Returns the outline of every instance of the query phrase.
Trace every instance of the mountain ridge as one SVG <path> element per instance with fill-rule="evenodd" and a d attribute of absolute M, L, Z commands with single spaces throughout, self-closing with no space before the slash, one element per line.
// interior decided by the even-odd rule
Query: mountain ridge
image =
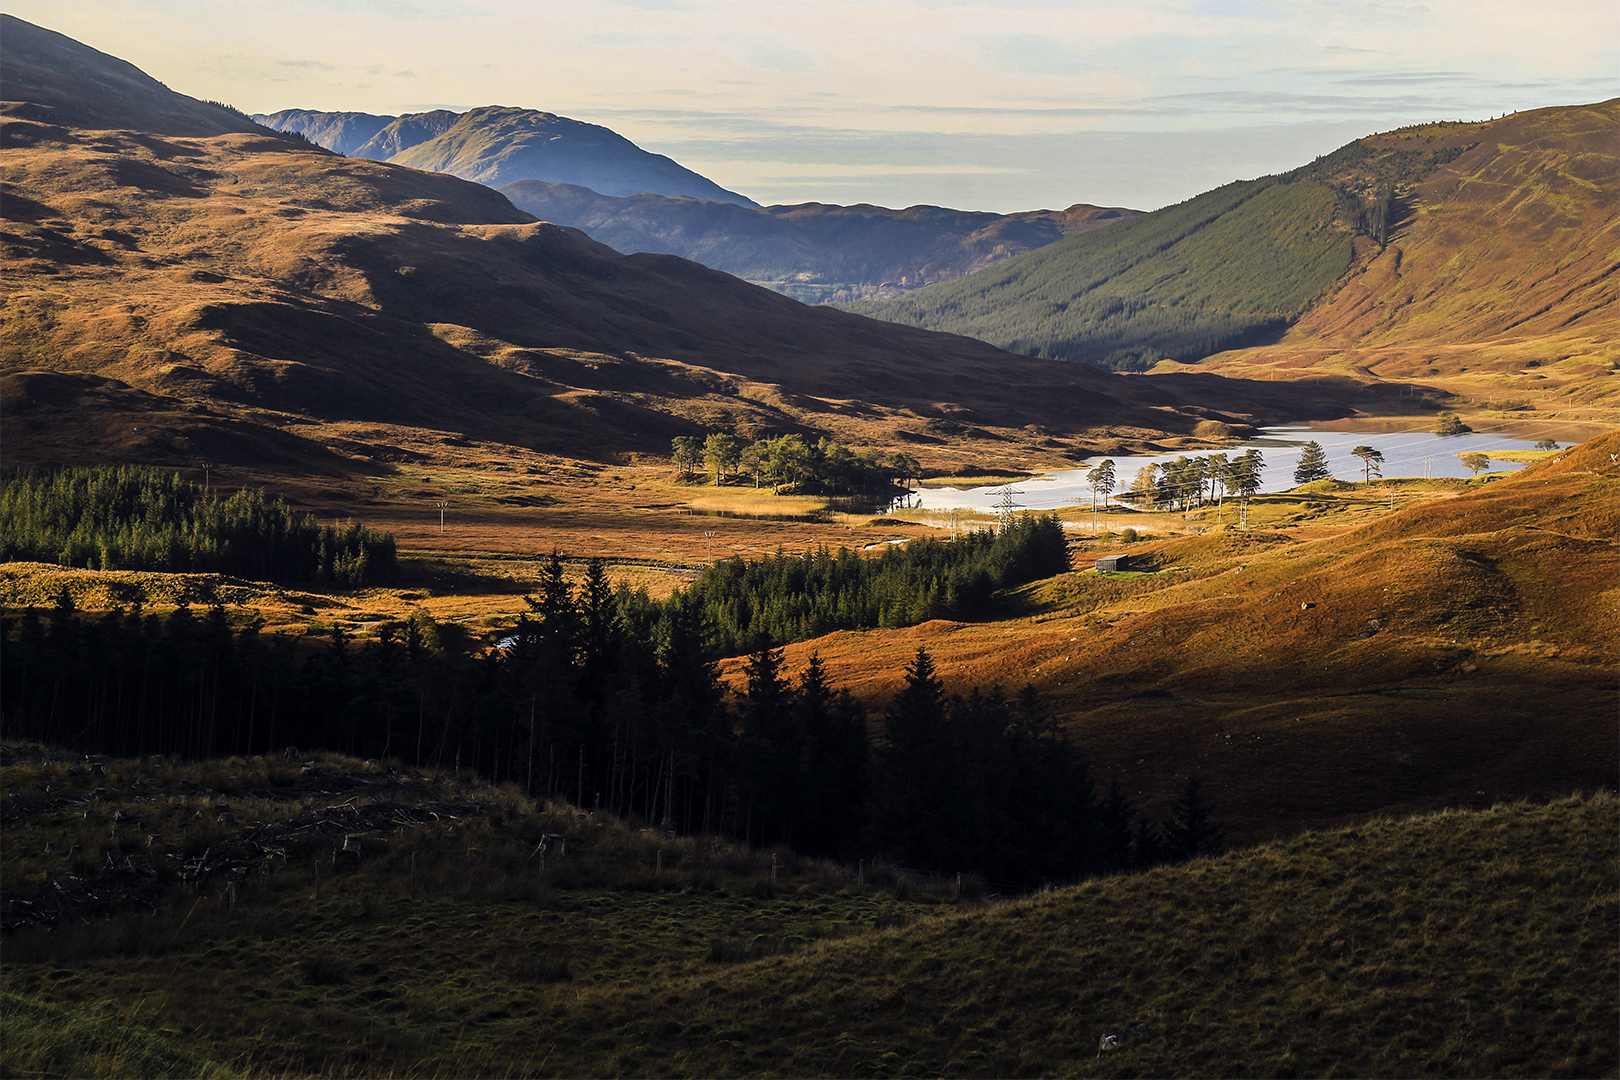
<path fill-rule="evenodd" d="M 580 185 L 611 196 L 631 196 L 642 192 L 755 206 L 753 200 L 724 188 L 663 155 L 649 153 L 609 128 L 538 110 L 492 105 L 460 112 L 441 110 L 395 116 L 358 113 L 330 113 L 293 109 L 255 115 L 253 119 L 276 130 L 292 130 L 335 152 L 450 174 L 494 187 L 528 179 Z"/>

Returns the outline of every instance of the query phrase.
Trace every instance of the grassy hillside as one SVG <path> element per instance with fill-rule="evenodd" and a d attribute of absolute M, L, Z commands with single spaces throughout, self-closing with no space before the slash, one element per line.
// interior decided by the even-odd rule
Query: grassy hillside
<path fill-rule="evenodd" d="M 520 181 L 501 188 L 514 204 L 544 220 L 579 228 L 597 240 L 623 252 L 651 251 L 679 255 L 809 302 L 879 298 L 901 294 L 930 283 L 959 277 L 1069 236 L 1098 229 L 1139 215 L 1137 211 L 1079 204 L 1062 211 L 1035 211 L 1004 215 L 919 206 L 897 211 L 868 205 L 840 206 L 814 203 L 756 208 L 643 194 L 613 199 L 577 186 Z"/>
<path fill-rule="evenodd" d="M 1336 222 L 1339 193 L 1320 183 L 1269 179 L 1236 183 L 1105 231 L 1074 237 L 964 279 L 883 303 L 851 305 L 851 309 L 877 317 L 978 337 L 1015 352 L 1074 360 L 1119 370 L 1144 370 L 1162 358 L 1192 359 L 1281 328 L 1350 264 L 1350 234 Z"/>
<path fill-rule="evenodd" d="M 353 1076 L 442 1075 L 1522 1075 L 1613 1076 L 1620 1067 L 1614 983 L 1617 924 L 1616 800 L 1608 795 L 1364 824 L 1145 874 L 1103 879 L 1013 902 L 989 902 L 968 890 L 909 891 L 891 875 L 858 883 L 822 864 L 769 855 L 663 836 L 438 774 L 389 773 L 322 756 L 308 766 L 255 759 L 193 764 L 106 762 L 106 776 L 68 775 L 69 762 L 11 753 L 4 764 L 7 952 L 0 1009 L 8 1075 L 122 1075 L 209 1071 L 205 1058 L 246 1074 Z M 21 885 L 52 877 L 59 899 L 19 922 Z M 153 841 L 105 839 L 115 810 L 137 813 Z M 40 1028 L 64 1008 L 100 1037 Z M 1152 1028 L 1103 1053 L 1098 1038 L 1144 1023 Z M 537 838 L 549 832 L 567 841 L 536 856 Z"/>

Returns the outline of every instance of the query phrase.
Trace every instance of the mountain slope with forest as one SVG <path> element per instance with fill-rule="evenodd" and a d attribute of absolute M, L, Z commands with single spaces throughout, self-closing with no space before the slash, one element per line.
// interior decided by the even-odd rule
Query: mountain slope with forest
<path fill-rule="evenodd" d="M 1363 170 L 1367 183 L 1380 179 L 1389 199 L 1384 239 L 1360 237 L 1354 266 L 1273 344 L 1209 358 L 1200 367 L 1245 374 L 1336 371 L 1354 375 L 1530 399 L 1573 396 L 1588 408 L 1605 403 L 1611 419 L 1620 400 L 1614 377 L 1620 355 L 1613 330 L 1615 309 L 1620 306 L 1620 252 L 1615 245 L 1620 209 L 1620 98 L 1597 104 L 1529 111 L 1482 123 L 1420 126 L 1369 137 L 1336 154 L 1338 171 Z"/>
<path fill-rule="evenodd" d="M 1616 102 L 1539 111 L 1484 122 L 1434 124 L 1366 138 L 1287 174 L 1235 183 L 1098 235 L 1075 237 L 975 276 L 880 304 L 851 304 L 852 311 L 977 337 L 1016 351 L 1142 371 L 1163 358 L 1189 363 L 1225 350 L 1277 341 L 1250 355 L 1309 369 L 1305 350 L 1364 348 L 1434 349 L 1506 338 L 1523 343 L 1552 339 L 1586 353 L 1597 347 L 1593 327 L 1615 300 Z M 1390 368 L 1385 377 L 1404 377 L 1428 371 L 1417 364 Z M 1332 369 L 1364 378 L 1351 359 Z M 1458 364 L 1440 361 L 1436 373 L 1455 372 Z"/>
<path fill-rule="evenodd" d="M 254 120 L 276 130 L 298 132 L 315 143 L 342 154 L 442 172 L 496 187 L 523 180 L 580 185 L 610 196 L 630 196 L 643 192 L 752 206 L 756 204 L 663 156 L 646 151 L 607 128 L 536 110 L 487 105 L 460 114 L 444 110 L 397 116 L 291 110 L 253 116 Z"/>
<path fill-rule="evenodd" d="M 500 188 L 517 206 L 544 220 L 575 227 L 619 251 L 671 253 L 772 288 L 806 302 L 847 301 L 899 295 L 929 283 L 957 278 L 1075 234 L 1093 231 L 1139 215 L 1139 211 L 1077 204 L 1062 211 L 1039 210 L 1013 214 L 965 212 L 927 205 L 894 210 L 868 205 L 843 206 L 812 203 L 751 208 L 643 194 L 613 199 L 581 187 L 524 180 Z"/>

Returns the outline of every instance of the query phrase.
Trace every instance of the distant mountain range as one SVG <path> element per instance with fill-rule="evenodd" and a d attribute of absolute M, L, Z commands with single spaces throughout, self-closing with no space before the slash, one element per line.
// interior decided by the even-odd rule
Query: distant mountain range
<path fill-rule="evenodd" d="M 290 109 L 251 118 L 274 130 L 298 133 L 317 145 L 347 156 L 395 163 L 453 175 L 494 187 L 527 179 L 584 186 L 607 195 L 626 196 L 643 192 L 756 206 L 752 200 L 724 188 L 664 156 L 650 153 L 609 129 L 541 111 L 489 105 L 459 114 L 443 110 L 397 116 Z"/>
<path fill-rule="evenodd" d="M 761 207 L 664 157 L 645 152 L 607 128 L 537 111 L 490 106 L 459 114 L 442 110 L 397 116 L 300 110 L 255 115 L 253 119 L 275 130 L 293 132 L 339 154 L 446 173 L 501 189 L 515 205 L 543 220 L 575 228 L 621 252 L 675 254 L 811 303 L 886 299 L 934 283 L 961 277 L 1031 250 L 1139 215 L 1141 211 L 1078 204 L 1062 211 L 1039 210 L 1005 215 L 920 206 L 903 210 L 819 204 Z"/>
<path fill-rule="evenodd" d="M 1039 210 L 1005 215 L 920 206 L 897 211 L 869 205 L 843 206 L 813 203 L 756 208 L 642 194 L 614 199 L 578 186 L 523 180 L 500 187 L 515 205 L 545 220 L 578 228 L 599 241 L 624 252 L 646 251 L 679 255 L 809 302 L 841 302 L 897 296 L 930 283 L 961 277 L 1027 251 L 1138 216 L 1141 211 L 1078 204 L 1062 211 Z"/>

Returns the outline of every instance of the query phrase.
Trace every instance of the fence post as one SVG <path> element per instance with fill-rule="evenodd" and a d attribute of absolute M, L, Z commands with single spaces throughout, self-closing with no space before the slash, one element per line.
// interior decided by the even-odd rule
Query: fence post
<path fill-rule="evenodd" d="M 774 887 L 777 881 L 777 855 L 773 852 L 771 856 L 771 885 Z"/>
<path fill-rule="evenodd" d="M 662 852 L 660 848 L 656 853 L 657 855 L 655 877 L 657 880 L 661 880 L 662 861 Z"/>
<path fill-rule="evenodd" d="M 317 902 L 320 898 L 320 883 L 319 858 L 317 855 L 314 859 L 315 891 L 314 898 Z"/>

